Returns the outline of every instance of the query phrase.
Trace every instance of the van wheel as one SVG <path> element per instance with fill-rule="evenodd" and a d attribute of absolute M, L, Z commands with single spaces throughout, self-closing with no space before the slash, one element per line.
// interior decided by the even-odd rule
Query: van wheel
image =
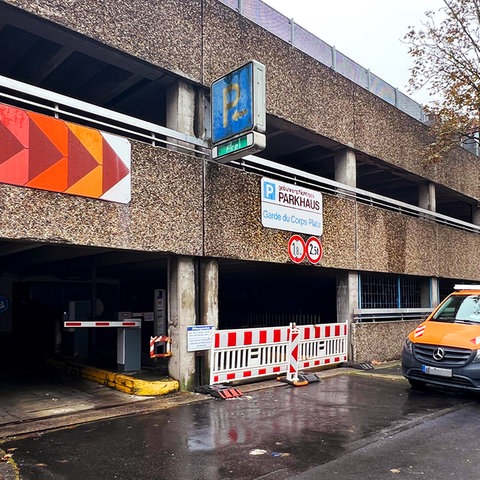
<path fill-rule="evenodd" d="M 413 389 L 424 389 L 426 385 L 426 382 L 420 380 L 408 379 L 408 381 Z"/>

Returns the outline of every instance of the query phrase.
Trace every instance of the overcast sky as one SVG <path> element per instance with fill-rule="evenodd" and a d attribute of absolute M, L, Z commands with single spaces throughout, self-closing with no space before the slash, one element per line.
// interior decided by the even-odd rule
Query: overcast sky
<path fill-rule="evenodd" d="M 427 92 L 409 93 L 407 86 L 412 62 L 411 58 L 408 54 L 408 47 L 402 41 L 410 26 L 420 26 L 427 10 L 437 10 L 444 5 L 442 0 L 262 0 L 266 3 L 311 32 L 344 54 L 387 82 L 421 103 L 427 103 L 429 98 Z"/>

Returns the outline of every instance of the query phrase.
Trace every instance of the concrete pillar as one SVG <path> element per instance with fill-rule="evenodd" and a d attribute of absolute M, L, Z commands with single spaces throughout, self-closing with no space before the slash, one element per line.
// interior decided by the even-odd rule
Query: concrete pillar
<path fill-rule="evenodd" d="M 353 318 L 354 309 L 358 307 L 359 304 L 358 299 L 358 291 L 359 285 L 357 272 L 342 272 L 337 273 L 336 279 L 337 299 L 337 322 L 352 322 Z"/>
<path fill-rule="evenodd" d="M 475 225 L 480 225 L 480 204 L 478 204 L 472 207 L 472 223 Z"/>
<path fill-rule="evenodd" d="M 424 183 L 419 185 L 419 207 L 430 211 L 435 212 L 436 210 L 436 189 L 435 184 L 431 183 Z"/>
<path fill-rule="evenodd" d="M 421 307 L 430 307 L 432 308 L 437 306 L 439 302 L 439 298 L 438 279 L 434 277 L 427 279 L 421 284 Z M 427 182 L 419 185 L 419 207 L 434 212 L 436 211 L 436 188 L 435 184 Z"/>
<path fill-rule="evenodd" d="M 440 303 L 439 282 L 438 278 L 432 276 L 430 284 L 431 300 L 431 305 L 429 305 L 433 308 L 436 307 Z"/>
<path fill-rule="evenodd" d="M 428 308 L 432 307 L 431 303 L 433 298 L 432 293 L 432 279 L 428 278 L 422 278 L 420 282 L 420 304 L 421 308 Z"/>
<path fill-rule="evenodd" d="M 356 155 L 354 150 L 348 148 L 335 152 L 335 180 L 341 183 L 354 187 L 356 187 Z"/>
<path fill-rule="evenodd" d="M 202 296 L 201 324 L 212 325 L 216 328 L 218 328 L 218 291 L 219 285 L 218 268 L 218 264 L 217 260 L 212 259 L 203 261 L 201 272 Z"/>
<path fill-rule="evenodd" d="M 169 88 L 167 94 L 166 117 L 166 124 L 167 128 L 178 131 L 185 134 L 191 135 L 195 135 L 195 122 L 197 113 L 196 104 L 196 92 L 194 86 L 180 79 Z M 168 137 L 167 141 L 180 145 L 184 145 L 191 148 L 191 145 L 185 143 Z M 176 147 L 169 145 L 169 148 L 175 149 Z"/>
<path fill-rule="evenodd" d="M 168 287 L 168 331 L 172 341 L 172 356 L 169 361 L 169 375 L 179 381 L 181 390 L 190 390 L 194 387 L 195 371 L 195 352 L 188 352 L 188 344 L 187 340 L 188 332 L 187 326 L 196 325 L 196 303 L 195 268 L 193 257 L 178 257 L 169 258 Z"/>
<path fill-rule="evenodd" d="M 219 318 L 218 302 L 219 280 L 219 272 L 217 260 L 211 259 L 202 261 L 201 276 L 201 324 L 206 325 L 212 325 L 216 329 L 218 328 Z M 203 363 L 201 372 L 199 372 L 200 384 L 208 384 L 210 375 L 211 350 L 207 350 L 196 355 L 202 355 Z"/>
<path fill-rule="evenodd" d="M 336 279 L 337 301 L 337 322 L 347 322 L 349 326 L 348 330 L 349 332 L 348 338 L 349 350 L 348 355 L 350 359 L 353 359 L 354 345 L 353 346 L 354 338 L 352 330 L 353 317 L 355 308 L 358 308 L 359 304 L 358 294 L 359 284 L 358 272 L 347 272 L 342 271 L 337 273 Z"/>

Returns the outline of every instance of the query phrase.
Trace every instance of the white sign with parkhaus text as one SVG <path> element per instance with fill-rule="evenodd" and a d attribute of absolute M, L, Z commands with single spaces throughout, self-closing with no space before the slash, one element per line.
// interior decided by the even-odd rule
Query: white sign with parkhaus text
<path fill-rule="evenodd" d="M 262 178 L 261 187 L 262 191 L 261 198 L 262 225 L 265 227 L 319 236 L 323 234 L 323 215 L 322 194 L 316 191 L 266 178 Z"/>

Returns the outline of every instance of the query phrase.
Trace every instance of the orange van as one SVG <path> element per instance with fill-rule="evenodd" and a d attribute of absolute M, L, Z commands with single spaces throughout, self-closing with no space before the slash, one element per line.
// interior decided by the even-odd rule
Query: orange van
<path fill-rule="evenodd" d="M 455 285 L 455 292 L 451 294 L 431 313 L 427 319 L 408 335 L 402 353 L 402 372 L 413 387 L 422 387 L 428 384 L 443 386 L 472 391 L 480 391 L 480 285 Z"/>

